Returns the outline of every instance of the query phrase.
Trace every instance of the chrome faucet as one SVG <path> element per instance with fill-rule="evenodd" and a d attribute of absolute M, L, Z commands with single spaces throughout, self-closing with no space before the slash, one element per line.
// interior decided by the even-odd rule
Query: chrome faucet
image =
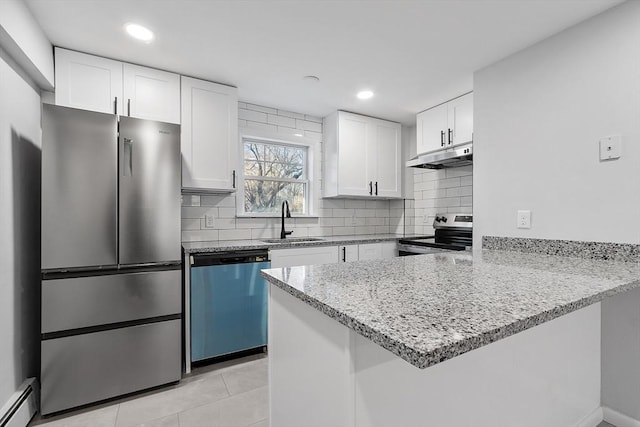
<path fill-rule="evenodd" d="M 286 236 L 291 234 L 294 232 L 292 231 L 285 231 L 285 205 L 286 207 L 286 217 L 289 218 L 291 217 L 288 200 L 284 200 L 282 204 L 282 224 L 280 236 L 281 239 L 286 239 Z"/>

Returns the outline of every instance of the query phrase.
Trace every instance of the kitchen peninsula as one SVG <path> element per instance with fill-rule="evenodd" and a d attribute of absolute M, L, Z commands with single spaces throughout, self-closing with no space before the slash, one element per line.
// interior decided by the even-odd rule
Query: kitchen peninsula
<path fill-rule="evenodd" d="M 609 296 L 640 286 L 640 270 L 635 247 L 631 254 L 586 258 L 486 249 L 476 250 L 474 254 L 435 254 L 338 265 L 306 266 L 265 270 L 262 274 L 270 282 L 269 319 L 271 426 L 344 426 L 396 425 L 409 426 L 515 425 L 522 426 L 595 426 L 600 420 L 600 301 Z"/>

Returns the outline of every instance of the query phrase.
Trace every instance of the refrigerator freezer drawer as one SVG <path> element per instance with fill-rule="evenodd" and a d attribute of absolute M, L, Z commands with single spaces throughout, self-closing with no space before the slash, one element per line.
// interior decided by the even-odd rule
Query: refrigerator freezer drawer
<path fill-rule="evenodd" d="M 164 271 L 142 272 L 88 277 L 48 280 L 42 282 L 42 320 L 41 330 L 43 334 L 54 332 L 174 314 L 182 312 L 181 270 L 176 270 Z"/>
<path fill-rule="evenodd" d="M 41 408 L 43 415 L 179 380 L 181 376 L 181 320 L 172 320 L 113 330 L 42 341 L 41 390 Z"/>

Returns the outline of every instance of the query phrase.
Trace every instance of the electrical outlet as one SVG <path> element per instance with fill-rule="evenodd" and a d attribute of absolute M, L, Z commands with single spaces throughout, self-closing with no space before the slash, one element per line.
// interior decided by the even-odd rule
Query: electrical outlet
<path fill-rule="evenodd" d="M 212 214 L 206 214 L 205 217 L 205 228 L 213 228 L 214 226 L 214 215 Z"/>
<path fill-rule="evenodd" d="M 528 229 L 532 228 L 531 227 L 531 211 L 529 210 L 518 210 L 517 213 L 517 228 Z"/>

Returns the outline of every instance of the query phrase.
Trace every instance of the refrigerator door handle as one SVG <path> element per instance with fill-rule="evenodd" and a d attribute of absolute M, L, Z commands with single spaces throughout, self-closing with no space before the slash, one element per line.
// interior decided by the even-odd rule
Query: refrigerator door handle
<path fill-rule="evenodd" d="M 123 176 L 132 176 L 132 169 L 133 161 L 132 157 L 133 153 L 132 150 L 133 140 L 129 138 L 124 138 L 123 157 Z"/>

